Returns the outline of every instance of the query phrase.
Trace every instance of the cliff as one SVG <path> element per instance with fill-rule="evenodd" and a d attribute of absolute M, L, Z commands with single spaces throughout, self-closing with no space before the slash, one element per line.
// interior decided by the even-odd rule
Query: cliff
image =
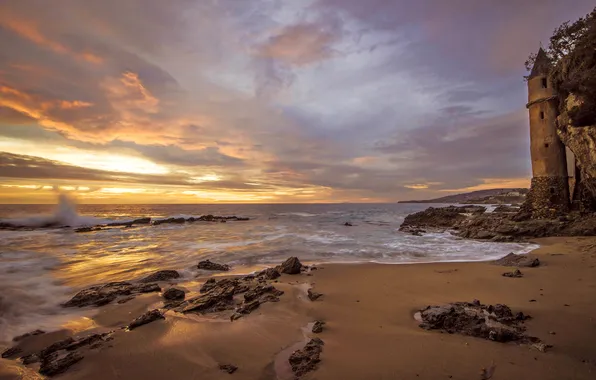
<path fill-rule="evenodd" d="M 424 200 L 414 200 L 400 201 L 397 203 L 431 203 L 454 204 L 519 204 L 523 202 L 528 191 L 528 189 L 522 188 L 503 188 L 501 189 L 493 189 L 481 190 L 465 193 L 451 195 L 439 198 Z"/>

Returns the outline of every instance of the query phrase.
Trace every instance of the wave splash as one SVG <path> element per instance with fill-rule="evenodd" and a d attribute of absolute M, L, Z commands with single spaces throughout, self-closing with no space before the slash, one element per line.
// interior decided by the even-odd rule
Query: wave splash
<path fill-rule="evenodd" d="M 75 200 L 64 193 L 58 194 L 58 202 L 54 211 L 51 215 L 39 215 L 8 219 L 0 219 L 0 227 L 9 228 L 49 228 L 78 227 L 91 226 L 108 222 L 108 220 L 87 216 L 80 215 L 77 211 L 77 205 Z"/>

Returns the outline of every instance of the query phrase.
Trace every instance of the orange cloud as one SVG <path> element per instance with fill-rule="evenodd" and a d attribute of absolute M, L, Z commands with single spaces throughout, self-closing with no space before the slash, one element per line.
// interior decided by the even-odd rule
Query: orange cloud
<path fill-rule="evenodd" d="M 280 60 L 290 64 L 299 65 L 304 65 L 327 59 L 334 55 L 330 45 L 338 38 L 334 34 L 318 25 L 314 24 L 299 24 L 286 27 L 277 34 L 269 39 L 265 44 L 261 45 L 257 52 L 258 56 Z"/>
<path fill-rule="evenodd" d="M 13 14 L 3 10 L 3 16 L 0 16 L 0 25 L 14 32 L 23 38 L 27 39 L 36 44 L 42 46 L 59 54 L 68 54 L 85 61 L 96 64 L 99 64 L 103 62 L 102 58 L 90 52 L 75 52 L 64 45 L 45 36 L 39 29 L 35 23 L 29 20 L 20 19 Z"/>

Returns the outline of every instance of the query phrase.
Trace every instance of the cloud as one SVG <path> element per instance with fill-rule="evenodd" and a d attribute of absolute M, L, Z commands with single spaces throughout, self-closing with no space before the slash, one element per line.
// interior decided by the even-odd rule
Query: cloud
<path fill-rule="evenodd" d="M 332 57 L 334 53 L 333 48 L 333 44 L 341 38 L 337 31 L 320 24 L 312 23 L 305 23 L 286 26 L 281 30 L 269 38 L 265 43 L 258 47 L 257 54 L 262 57 L 278 60 L 288 64 L 301 66 L 318 62 Z"/>

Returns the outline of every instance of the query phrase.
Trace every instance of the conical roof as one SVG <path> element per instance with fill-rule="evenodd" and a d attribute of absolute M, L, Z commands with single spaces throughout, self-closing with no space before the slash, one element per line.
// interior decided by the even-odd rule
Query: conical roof
<path fill-rule="evenodd" d="M 540 75 L 546 75 L 549 73 L 551 66 L 551 61 L 544 50 L 543 51 L 542 46 L 539 50 L 535 60 L 534 65 L 529 76 L 531 78 Z"/>

